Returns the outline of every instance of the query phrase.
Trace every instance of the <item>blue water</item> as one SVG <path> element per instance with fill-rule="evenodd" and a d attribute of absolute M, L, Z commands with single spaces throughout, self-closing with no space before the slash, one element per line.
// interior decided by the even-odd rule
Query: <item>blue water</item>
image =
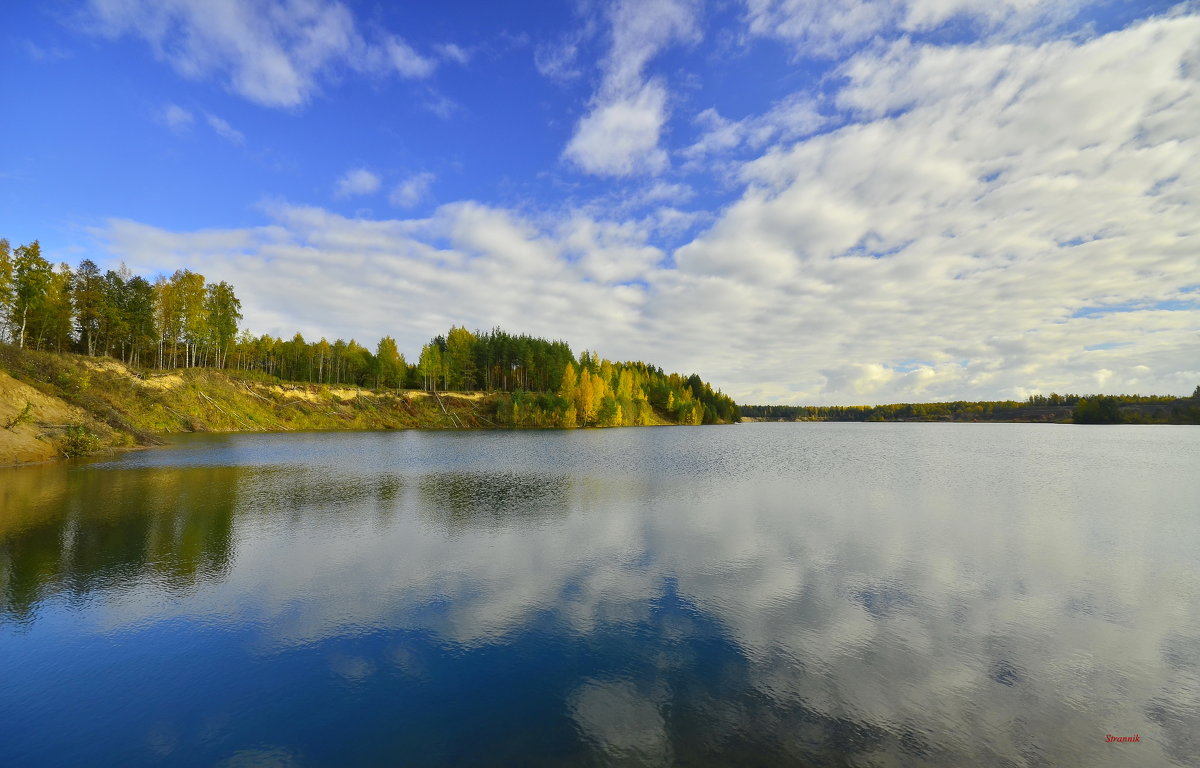
<path fill-rule="evenodd" d="M 1200 750 L 1200 428 L 1178 427 L 958 424 L 751 424 L 726 427 L 504 432 L 408 432 L 187 436 L 165 448 L 92 461 L 0 470 L 0 765 L 798 765 L 1071 766 L 1193 765 Z M 1138 743 L 1107 743 L 1105 734 L 1141 736 Z"/>

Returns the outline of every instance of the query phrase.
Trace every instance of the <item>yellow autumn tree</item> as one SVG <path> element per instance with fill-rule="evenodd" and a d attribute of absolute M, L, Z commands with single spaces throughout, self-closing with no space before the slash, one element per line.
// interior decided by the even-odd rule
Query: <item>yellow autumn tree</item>
<path fill-rule="evenodd" d="M 581 372 L 577 398 L 576 397 L 578 416 L 582 425 L 586 426 L 593 422 L 597 412 L 599 400 L 595 395 L 594 381 L 598 380 L 598 376 L 591 374 L 586 369 Z"/>
<path fill-rule="evenodd" d="M 565 366 L 562 382 L 557 395 L 567 403 L 561 419 L 561 427 L 577 427 L 577 418 L 578 412 L 577 408 L 578 390 L 574 366 L 568 361 Z"/>
<path fill-rule="evenodd" d="M 449 331 L 446 337 L 446 348 L 444 359 L 447 368 L 450 388 L 461 389 L 469 389 L 473 387 L 475 382 L 475 367 L 472 355 L 472 350 L 476 340 L 476 336 L 464 327 L 453 326 Z"/>
<path fill-rule="evenodd" d="M 614 381 L 614 368 L 612 363 L 608 359 L 603 359 L 600 366 L 600 376 L 604 383 L 606 388 L 611 391 Z"/>

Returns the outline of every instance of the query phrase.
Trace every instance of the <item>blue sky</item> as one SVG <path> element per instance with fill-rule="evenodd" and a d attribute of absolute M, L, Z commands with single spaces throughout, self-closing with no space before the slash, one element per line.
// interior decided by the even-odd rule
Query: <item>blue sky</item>
<path fill-rule="evenodd" d="M 91 0 L 7 5 L 0 15 L 7 52 L 0 97 L 10 109 L 0 132 L 0 234 L 19 244 L 38 237 L 50 258 L 163 273 L 184 267 L 236 284 L 252 331 L 373 340 L 391 333 L 409 355 L 451 323 L 526 331 L 703 375 L 743 402 L 842 403 L 1013 397 L 1054 390 L 1189 393 L 1200 381 L 1199 232 L 1200 8 L 1193 4 L 1035 0 L 772 0 L 521 3 L 341 3 L 328 0 Z"/>

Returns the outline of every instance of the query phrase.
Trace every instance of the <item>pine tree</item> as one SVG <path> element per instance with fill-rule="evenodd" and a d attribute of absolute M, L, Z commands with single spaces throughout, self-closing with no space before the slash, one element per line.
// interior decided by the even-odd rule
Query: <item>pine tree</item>
<path fill-rule="evenodd" d="M 128 362 L 133 365 L 142 365 L 142 351 L 151 351 L 157 336 L 154 320 L 154 287 L 142 276 L 133 276 L 126 285 L 126 304 L 125 309 L 127 322 L 129 350 Z"/>
<path fill-rule="evenodd" d="M 76 315 L 76 321 L 83 352 L 90 356 L 95 356 L 97 338 L 100 333 L 105 301 L 103 279 L 97 265 L 89 259 L 83 259 L 75 273 L 72 286 Z"/>

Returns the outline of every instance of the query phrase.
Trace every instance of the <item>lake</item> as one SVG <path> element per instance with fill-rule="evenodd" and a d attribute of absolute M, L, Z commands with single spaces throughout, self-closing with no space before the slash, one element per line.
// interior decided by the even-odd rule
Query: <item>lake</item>
<path fill-rule="evenodd" d="M 376 765 L 1194 766 L 1200 751 L 1200 428 L 1002 424 L 850 424 L 812 423 L 563 431 L 309 433 L 277 435 L 189 435 L 159 449 L 96 460 L 0 470 L 0 765 Z"/>

